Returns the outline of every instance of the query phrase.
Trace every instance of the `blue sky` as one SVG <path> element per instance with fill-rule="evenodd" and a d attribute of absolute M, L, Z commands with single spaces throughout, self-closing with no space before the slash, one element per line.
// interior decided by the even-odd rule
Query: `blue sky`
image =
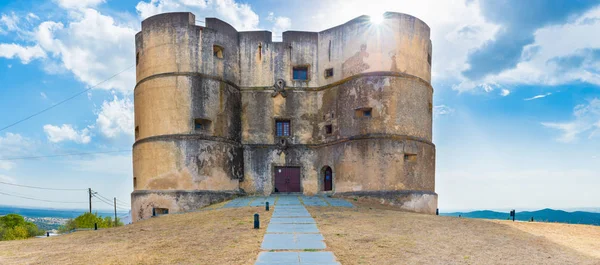
<path fill-rule="evenodd" d="M 279 35 L 286 30 L 317 31 L 343 23 L 362 14 L 372 15 L 390 11 L 407 13 L 418 17 L 430 25 L 433 45 L 434 127 L 434 142 L 437 147 L 436 186 L 441 210 L 482 209 L 507 209 L 599 207 L 600 191 L 600 62 L 600 6 L 597 1 L 480 1 L 476 0 L 446 1 L 350 0 L 312 1 L 156 0 L 64 0 L 42 1 L 25 0 L 0 2 L 0 129 L 85 89 L 90 91 L 48 111 L 0 132 L 0 181 L 22 185 L 64 188 L 92 188 L 106 197 L 115 197 L 128 204 L 132 187 L 131 148 L 133 141 L 133 88 L 135 84 L 134 61 L 134 35 L 140 28 L 140 20 L 156 13 L 174 11 L 192 11 L 200 21 L 205 17 L 217 17 L 230 23 L 240 30 L 265 29 Z M 86 191 L 54 191 L 26 189 L 0 184 L 0 192 L 41 199 L 78 202 L 72 204 L 39 202 L 0 194 L 0 204 L 62 208 L 86 208 Z M 108 152 L 99 154 L 38 159 L 4 160 L 10 158 L 87 152 Z M 127 71 L 97 86 L 102 81 L 123 70 Z M 99 208 L 110 208 L 106 204 L 96 203 Z"/>

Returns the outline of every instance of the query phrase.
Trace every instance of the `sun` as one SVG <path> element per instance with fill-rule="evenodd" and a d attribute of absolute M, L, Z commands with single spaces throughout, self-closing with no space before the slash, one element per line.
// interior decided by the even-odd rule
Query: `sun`
<path fill-rule="evenodd" d="M 379 13 L 376 13 L 369 16 L 370 18 L 370 22 L 373 24 L 380 24 L 383 20 L 384 19 L 383 14 Z"/>

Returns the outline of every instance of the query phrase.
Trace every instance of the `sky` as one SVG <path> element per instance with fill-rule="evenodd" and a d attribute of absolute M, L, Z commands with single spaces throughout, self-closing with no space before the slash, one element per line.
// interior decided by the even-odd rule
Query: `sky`
<path fill-rule="evenodd" d="M 127 206 L 133 189 L 131 151 L 134 139 L 133 90 L 135 83 L 134 37 L 144 18 L 161 12 L 192 11 L 201 22 L 205 17 L 218 17 L 240 30 L 268 29 L 278 35 L 287 30 L 318 31 L 341 24 L 360 15 L 379 15 L 386 11 L 406 13 L 418 17 L 430 26 L 433 46 L 432 83 L 434 90 L 434 143 L 436 147 L 436 190 L 441 211 L 480 209 L 519 209 L 600 207 L 600 34 L 600 3 L 596 1 L 489 0 L 426 1 L 378 0 L 292 0 L 288 1 L 184 0 L 8 0 L 0 2 L 0 129 L 10 125 L 85 90 L 78 96 L 0 132 L 0 205 L 10 205 L 58 208 L 87 208 L 87 187 L 110 199 L 114 197 Z M 78 190 L 43 190 L 12 186 L 4 183 L 41 187 Z M 94 209 L 109 209 L 110 205 L 94 199 Z M 31 157 L 81 153 L 96 154 L 35 158 Z M 23 197 L 61 202 L 41 202 Z"/>

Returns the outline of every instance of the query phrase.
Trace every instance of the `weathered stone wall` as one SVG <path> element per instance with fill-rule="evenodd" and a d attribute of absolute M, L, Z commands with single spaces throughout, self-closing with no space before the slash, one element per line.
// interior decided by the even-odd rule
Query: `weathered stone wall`
<path fill-rule="evenodd" d="M 301 168 L 301 191 L 306 194 L 315 194 L 323 191 L 322 171 L 326 165 L 333 169 L 333 193 L 380 192 L 399 195 L 395 199 L 385 199 L 403 207 L 430 212 L 431 205 L 437 204 L 435 189 L 435 147 L 432 143 L 432 130 L 431 44 L 428 26 L 420 20 L 405 14 L 387 13 L 381 25 L 374 25 L 364 16 L 321 32 L 284 31 L 281 42 L 273 42 L 269 31 L 238 32 L 227 23 L 208 17 L 204 27 L 195 25 L 195 16 L 190 13 L 170 13 L 150 17 L 142 22 L 142 31 L 136 35 L 137 81 L 135 92 L 136 141 L 133 154 L 135 191 L 132 195 L 134 221 L 147 216 L 152 207 L 164 207 L 173 212 L 187 210 L 241 193 L 267 195 L 273 192 L 275 166 L 297 166 Z M 290 119 L 292 133 L 283 149 L 280 145 L 281 138 L 274 135 L 276 119 Z M 308 80 L 293 80 L 294 66 L 308 66 Z M 194 119 L 210 120 L 210 128 L 200 130 L 195 127 Z M 273 85 L 279 80 L 285 81 L 285 92 L 274 93 Z M 371 117 L 360 117 L 356 112 L 361 109 L 371 109 Z M 222 58 L 214 54 L 214 45 L 222 48 Z M 334 76 L 326 77 L 324 72 L 331 67 Z M 331 126 L 332 134 L 326 133 L 326 126 Z"/>
<path fill-rule="evenodd" d="M 221 196 L 207 198 L 193 197 L 211 195 L 220 192 L 239 193 L 239 182 L 243 177 L 243 151 L 240 142 L 241 123 L 240 118 L 241 98 L 238 86 L 239 79 L 238 32 L 227 24 L 217 19 L 206 19 L 207 28 L 196 26 L 194 16 L 189 13 L 171 13 L 154 16 L 143 21 L 141 32 L 136 35 L 137 65 L 137 83 L 134 95 L 135 105 L 136 142 L 133 148 L 134 194 L 145 194 L 132 197 L 133 221 L 150 216 L 152 206 L 168 208 L 172 212 L 203 206 L 206 202 L 228 197 Z M 223 58 L 213 57 L 213 44 L 223 48 Z M 196 128 L 195 119 L 210 122 L 205 128 Z M 168 191 L 190 191 L 183 196 L 177 193 L 162 194 Z"/>

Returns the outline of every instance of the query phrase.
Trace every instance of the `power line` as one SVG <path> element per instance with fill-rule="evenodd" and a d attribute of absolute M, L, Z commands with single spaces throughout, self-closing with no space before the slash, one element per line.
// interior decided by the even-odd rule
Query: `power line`
<path fill-rule="evenodd" d="M 78 204 L 83 203 L 89 203 L 87 202 L 74 202 L 60 201 L 56 201 L 40 199 L 23 196 L 12 194 L 1 192 L 0 193 L 1 194 L 9 196 L 17 197 L 27 199 L 33 200 L 46 202 L 59 203 L 74 203 Z"/>
<path fill-rule="evenodd" d="M 89 88 L 81 91 L 73 95 L 72 96 L 52 105 L 52 106 L 46 108 L 33 114 L 15 122 L 11 124 L 0 129 L 0 132 L 4 130 L 14 126 L 18 124 L 36 116 L 40 114 L 56 107 L 92 89 L 100 85 L 113 78 L 135 66 L 135 64 L 119 72 Z"/>
<path fill-rule="evenodd" d="M 86 189 L 70 189 L 52 188 L 38 187 L 32 186 L 22 185 L 5 182 L 0 181 L 0 184 L 2 184 L 16 186 L 29 188 L 47 190 L 52 190 L 69 191 L 79 191 L 88 190 Z"/>
<path fill-rule="evenodd" d="M 101 201 L 113 207 L 115 206 L 114 204 L 106 201 L 100 197 L 95 196 L 100 194 L 97 194 L 97 192 L 91 195 L 97 198 Z M 128 209 L 123 207 L 117 206 L 116 207 L 116 208 L 124 210 L 130 210 Z"/>
<path fill-rule="evenodd" d="M 0 161 L 22 160 L 31 159 L 47 158 L 56 157 L 68 156 L 83 155 L 103 154 L 110 153 L 130 152 L 133 150 L 118 150 L 114 151 L 97 152 L 77 153 L 60 154 L 54 155 L 37 156 L 23 157 L 17 157 L 0 159 Z"/>

